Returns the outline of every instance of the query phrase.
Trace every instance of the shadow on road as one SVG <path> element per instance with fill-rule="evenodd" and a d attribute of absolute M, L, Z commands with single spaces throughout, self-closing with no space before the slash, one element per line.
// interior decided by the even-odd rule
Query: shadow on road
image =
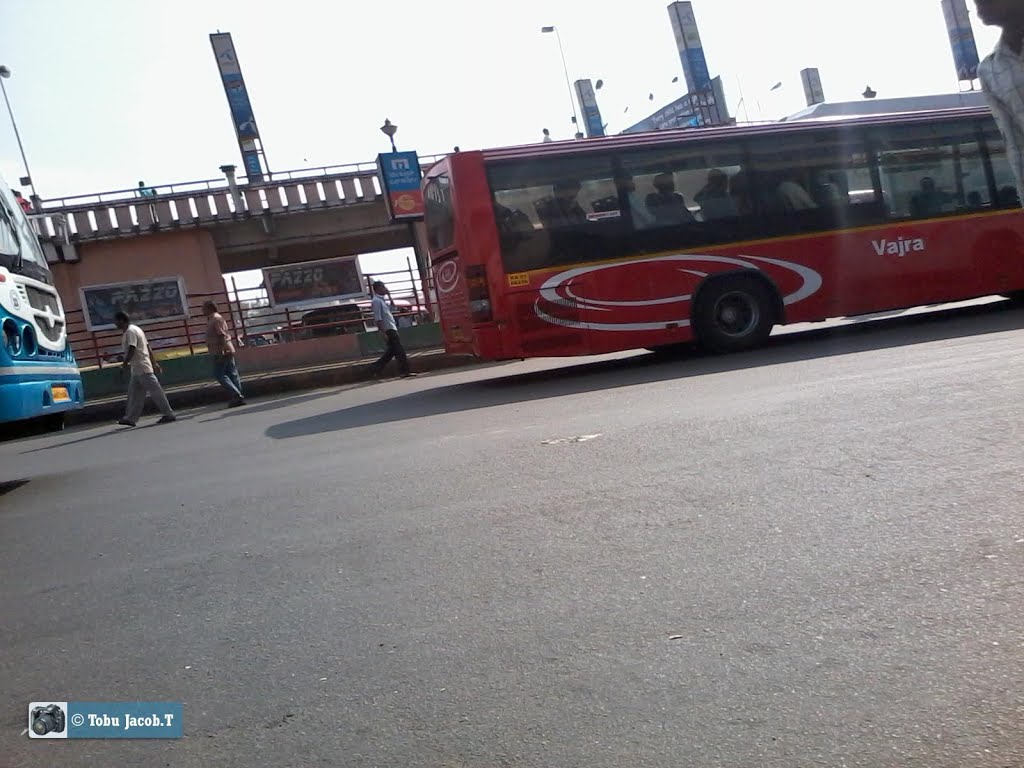
<path fill-rule="evenodd" d="M 713 356 L 694 351 L 674 358 L 650 354 L 580 364 L 430 389 L 271 426 L 265 433 L 273 439 L 286 439 L 410 419 L 635 385 L 883 349 L 1001 332 L 1024 328 L 1024 309 L 1006 302 L 806 331 L 776 336 L 758 350 L 735 355 Z"/>
<path fill-rule="evenodd" d="M 12 481 L 0 482 L 0 497 L 19 488 L 27 484 L 29 481 L 25 479 Z"/>
<path fill-rule="evenodd" d="M 197 423 L 206 423 L 256 413 L 266 412 L 313 401 L 335 395 L 340 391 L 351 389 L 360 386 L 369 386 L 366 384 L 358 384 L 321 390 L 314 392 L 287 397 L 259 400 L 238 408 L 229 408 L 222 406 L 212 413 L 203 413 L 206 418 L 196 419 Z"/>
<path fill-rule="evenodd" d="M 127 427 L 117 424 L 113 421 L 106 425 L 101 424 L 85 426 L 75 433 L 88 430 L 91 434 L 75 439 L 65 440 L 40 447 L 21 451 L 21 455 L 25 455 L 74 445 L 111 437 L 117 435 L 129 434 L 140 430 L 158 427 L 163 428 L 173 428 L 172 425 L 158 425 L 159 414 L 147 413 L 140 420 L 136 427 Z M 177 422 L 183 422 L 194 420 L 198 422 L 202 421 L 199 417 L 208 414 L 210 409 L 204 409 L 200 411 L 189 413 L 178 413 Z M 48 434 L 41 436 L 52 439 L 55 434 Z"/>

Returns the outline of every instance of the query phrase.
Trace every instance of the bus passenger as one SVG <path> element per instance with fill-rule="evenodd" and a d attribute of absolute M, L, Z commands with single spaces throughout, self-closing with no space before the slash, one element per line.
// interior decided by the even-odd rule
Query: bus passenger
<path fill-rule="evenodd" d="M 798 180 L 794 172 L 790 171 L 783 174 L 780 182 L 776 188 L 777 197 L 783 211 L 794 212 L 814 209 L 818 206 Z"/>
<path fill-rule="evenodd" d="M 503 253 L 509 256 L 525 241 L 529 240 L 529 236 L 534 232 L 534 226 L 529 217 L 522 211 L 518 209 L 512 209 L 495 202 L 494 207 L 494 213 L 500 242 Z"/>
<path fill-rule="evenodd" d="M 752 214 L 754 209 L 752 193 L 749 174 L 743 171 L 739 171 L 729 179 L 729 193 L 735 207 L 738 216 L 747 216 Z"/>
<path fill-rule="evenodd" d="M 649 228 L 656 225 L 655 216 L 641 203 L 632 174 L 625 170 L 616 171 L 614 180 L 620 199 L 624 196 L 628 202 L 635 229 L 641 229 Z"/>
<path fill-rule="evenodd" d="M 544 229 L 559 228 L 565 228 L 587 223 L 587 216 L 577 199 L 582 186 L 580 182 L 575 180 L 560 180 L 553 185 L 553 195 L 536 202 L 535 207 Z"/>
<path fill-rule="evenodd" d="M 911 197 L 911 212 L 913 216 L 918 217 L 936 216 L 942 213 L 947 203 L 952 202 L 953 196 L 946 192 L 938 189 L 935 180 L 931 177 L 923 177 L 920 182 L 920 190 Z"/>
<path fill-rule="evenodd" d="M 701 212 L 704 221 L 725 218 L 732 218 L 738 215 L 736 203 L 729 193 L 729 179 L 725 172 L 716 168 L 708 171 L 706 185 L 695 195 L 694 200 L 701 206 Z"/>
<path fill-rule="evenodd" d="M 670 173 L 662 173 L 655 176 L 652 183 L 656 191 L 647 195 L 645 202 L 646 208 L 654 217 L 656 223 L 660 225 L 673 225 L 694 222 L 695 218 L 686 205 L 684 196 L 675 191 L 674 176 Z"/>

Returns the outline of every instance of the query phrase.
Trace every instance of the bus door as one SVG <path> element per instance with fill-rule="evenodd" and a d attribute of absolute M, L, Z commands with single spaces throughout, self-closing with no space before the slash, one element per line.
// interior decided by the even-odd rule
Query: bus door
<path fill-rule="evenodd" d="M 442 331 L 447 352 L 455 354 L 479 354 L 479 350 L 474 348 L 473 318 L 470 306 L 469 289 L 467 283 L 468 277 L 457 252 L 452 251 L 442 259 L 435 259 L 432 270 Z"/>

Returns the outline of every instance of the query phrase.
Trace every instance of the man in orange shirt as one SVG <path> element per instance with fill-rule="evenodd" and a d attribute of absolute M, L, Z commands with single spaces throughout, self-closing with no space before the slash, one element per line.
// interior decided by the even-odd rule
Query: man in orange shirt
<path fill-rule="evenodd" d="M 231 339 L 227 324 L 213 301 L 206 301 L 203 307 L 204 314 L 207 319 L 206 339 L 209 352 L 213 356 L 214 366 L 214 376 L 218 383 L 232 396 L 228 407 L 237 407 L 245 404 L 235 358 L 235 349 Z"/>

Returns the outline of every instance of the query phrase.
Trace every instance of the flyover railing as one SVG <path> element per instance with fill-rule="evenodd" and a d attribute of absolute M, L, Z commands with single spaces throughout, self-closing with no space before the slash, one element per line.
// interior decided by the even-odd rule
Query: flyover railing
<path fill-rule="evenodd" d="M 244 176 L 231 185 L 226 177 L 49 199 L 42 203 L 42 214 L 37 216 L 36 228 L 44 238 L 53 238 L 62 230 L 73 240 L 102 239 L 186 227 L 207 225 L 265 213 L 289 213 L 336 207 L 379 200 L 382 194 L 375 162 L 307 168 L 268 174 L 263 179 L 251 181 Z M 421 163 L 425 167 L 442 156 L 421 156 Z"/>

